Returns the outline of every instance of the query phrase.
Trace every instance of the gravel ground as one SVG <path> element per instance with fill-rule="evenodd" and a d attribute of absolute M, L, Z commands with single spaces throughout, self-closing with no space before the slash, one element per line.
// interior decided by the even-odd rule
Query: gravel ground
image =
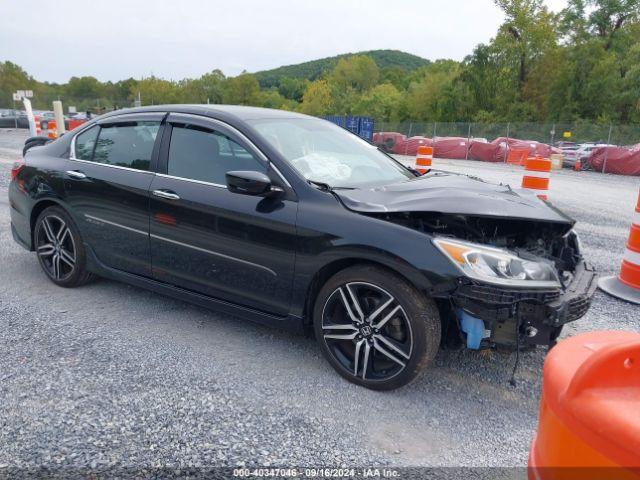
<path fill-rule="evenodd" d="M 535 429 L 544 349 L 522 354 L 517 387 L 508 386 L 514 354 L 466 352 L 440 352 L 433 367 L 416 383 L 394 392 L 372 392 L 344 382 L 324 361 L 313 339 L 272 330 L 115 282 L 101 280 L 80 289 L 69 290 L 56 287 L 42 275 L 34 255 L 21 249 L 11 238 L 6 193 L 8 173 L 27 133 L 0 129 L 0 395 L 0 473 L 35 467 L 102 470 L 110 468 L 138 469 L 257 465 L 505 466 L 524 466 Z M 586 255 L 604 274 L 617 274 L 636 199 L 639 179 L 583 172 L 553 171 L 551 201 L 576 219 Z M 640 309 L 597 292 L 590 313 L 566 329 L 564 336 L 596 329 L 640 330 Z M 519 185 L 520 168 L 475 162 L 435 160 L 437 167 Z"/>

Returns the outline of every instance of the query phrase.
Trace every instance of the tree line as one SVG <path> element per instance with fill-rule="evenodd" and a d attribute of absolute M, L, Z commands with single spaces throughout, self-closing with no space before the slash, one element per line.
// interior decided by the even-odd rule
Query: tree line
<path fill-rule="evenodd" d="M 346 114 L 371 116 L 380 121 L 498 122 L 517 121 L 546 121 L 569 122 L 588 120 L 604 123 L 640 123 L 640 2 L 636 0 L 569 0 L 566 8 L 557 14 L 549 11 L 541 0 L 494 0 L 504 13 L 505 20 L 489 43 L 480 44 L 462 61 L 438 60 L 419 67 L 388 66 L 381 68 L 367 55 L 342 56 L 334 66 L 313 79 L 284 76 L 270 78 L 268 84 L 262 86 L 255 75 L 247 73 L 228 78 L 218 69 L 197 78 L 171 81 L 152 76 L 138 80 L 131 78 L 115 82 L 101 82 L 92 76 L 74 77 L 64 84 L 37 81 L 17 65 L 8 61 L 0 64 L 0 107 L 11 107 L 11 93 L 18 89 L 33 89 L 35 108 L 50 109 L 51 101 L 60 98 L 67 105 L 75 105 L 79 111 L 90 110 L 95 112 L 131 106 L 138 96 L 143 105 L 171 103 L 220 103 L 258 106 L 298 111 L 313 115 Z"/>

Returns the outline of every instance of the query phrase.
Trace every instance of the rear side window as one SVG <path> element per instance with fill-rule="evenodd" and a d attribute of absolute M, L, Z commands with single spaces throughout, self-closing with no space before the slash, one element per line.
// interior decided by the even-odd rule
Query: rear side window
<path fill-rule="evenodd" d="M 173 125 L 168 160 L 168 175 L 222 185 L 226 184 L 225 174 L 229 171 L 240 170 L 266 172 L 266 164 L 256 158 L 247 150 L 235 141 L 221 133 L 193 125 Z"/>
<path fill-rule="evenodd" d="M 91 160 L 94 148 L 100 127 L 95 126 L 81 133 L 75 137 L 75 158 L 85 160 Z"/>
<path fill-rule="evenodd" d="M 140 121 L 128 122 L 101 126 L 92 160 L 98 163 L 131 168 L 145 171 L 149 170 L 154 143 L 160 126 L 160 122 Z"/>

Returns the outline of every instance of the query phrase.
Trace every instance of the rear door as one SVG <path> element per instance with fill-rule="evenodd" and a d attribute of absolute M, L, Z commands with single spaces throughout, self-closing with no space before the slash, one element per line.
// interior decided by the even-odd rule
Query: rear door
<path fill-rule="evenodd" d="M 100 261 L 107 266 L 128 272 L 147 276 L 151 276 L 149 234 L 149 188 L 153 178 L 159 143 L 161 123 L 165 114 L 154 113 L 150 114 L 131 114 L 110 118 L 78 134 L 72 142 L 69 168 L 64 174 L 66 200 L 85 240 Z"/>
<path fill-rule="evenodd" d="M 283 179 L 270 168 L 266 159 L 243 135 L 224 123 L 192 115 L 170 114 L 161 151 L 159 172 L 152 182 L 150 202 L 151 222 L 150 226 L 153 275 L 156 279 L 234 303 L 279 315 L 288 314 L 295 259 L 297 201 Z M 274 182 L 289 191 L 284 198 L 257 197 L 228 192 L 225 184 L 225 172 L 234 170 L 252 170 L 268 174 Z"/>

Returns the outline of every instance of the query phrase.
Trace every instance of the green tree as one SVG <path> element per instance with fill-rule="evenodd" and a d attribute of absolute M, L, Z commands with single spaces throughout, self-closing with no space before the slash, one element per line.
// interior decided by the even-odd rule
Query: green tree
<path fill-rule="evenodd" d="M 562 18 L 562 25 L 564 33 L 569 34 L 574 40 L 580 40 L 589 35 L 594 35 L 603 41 L 603 45 L 606 51 L 610 49 L 619 35 L 624 32 L 624 27 L 629 24 L 637 22 L 640 16 L 640 2 L 636 0 L 569 0 L 567 7 L 561 12 Z"/>
<path fill-rule="evenodd" d="M 310 83 L 304 93 L 301 105 L 299 110 L 303 113 L 319 116 L 329 114 L 332 104 L 331 88 L 325 80 L 317 80 Z"/>
<path fill-rule="evenodd" d="M 82 77 L 72 77 L 66 85 L 64 91 L 65 97 L 73 101 L 86 100 L 95 100 L 101 98 L 104 92 L 104 87 L 95 77 L 89 76 L 84 76 Z"/>
<path fill-rule="evenodd" d="M 329 77 L 329 81 L 339 88 L 345 90 L 352 89 L 358 92 L 362 92 L 371 88 L 377 84 L 379 76 L 379 70 L 376 64 L 370 57 L 362 55 L 355 55 L 350 57 L 340 59 L 331 73 Z"/>
<path fill-rule="evenodd" d="M 502 9 L 505 15 L 505 21 L 500 27 L 494 42 L 495 47 L 501 52 L 504 60 L 504 66 L 516 72 L 517 83 L 519 92 L 523 90 L 531 63 L 557 45 L 557 30 L 554 17 L 543 4 L 542 0 L 495 0 L 496 4 Z"/>
<path fill-rule="evenodd" d="M 298 102 L 302 101 L 302 97 L 307 86 L 308 82 L 307 80 L 295 78 L 287 77 L 282 77 L 279 81 L 278 90 L 281 95 L 286 98 Z"/>
<path fill-rule="evenodd" d="M 439 61 L 421 69 L 421 76 L 410 83 L 407 93 L 407 110 L 408 118 L 412 120 L 427 121 L 440 120 L 443 114 L 445 93 L 459 73 L 459 67 L 456 62 L 448 61 Z"/>
<path fill-rule="evenodd" d="M 376 86 L 361 96 L 357 104 L 354 113 L 362 115 L 370 116 L 380 121 L 398 121 L 399 119 L 402 97 L 401 92 L 393 85 L 389 83 L 385 83 Z"/>
<path fill-rule="evenodd" d="M 180 83 L 182 101 L 186 103 L 195 103 L 201 104 L 209 103 L 218 104 L 223 103 L 225 83 L 225 75 L 219 70 L 215 70 L 203 75 L 197 79 L 183 79 Z"/>
<path fill-rule="evenodd" d="M 180 98 L 180 89 L 177 83 L 151 76 L 140 80 L 136 85 L 132 86 L 131 96 L 137 98 L 139 93 L 142 105 L 147 105 L 170 104 L 179 102 Z"/>
<path fill-rule="evenodd" d="M 0 107 L 7 108 L 13 106 L 13 94 L 17 90 L 34 89 L 36 85 L 36 81 L 30 76 L 19 66 L 9 61 L 5 61 L 4 63 L 0 63 Z"/>
<path fill-rule="evenodd" d="M 223 95 L 224 103 L 239 105 L 260 105 L 260 87 L 258 81 L 253 75 L 246 73 L 242 73 L 241 75 L 227 79 L 225 83 L 224 93 Z"/>
<path fill-rule="evenodd" d="M 280 109 L 288 103 L 287 99 L 280 94 L 278 90 L 275 87 L 269 90 L 263 91 L 260 94 L 260 100 L 258 105 L 267 108 Z"/>

